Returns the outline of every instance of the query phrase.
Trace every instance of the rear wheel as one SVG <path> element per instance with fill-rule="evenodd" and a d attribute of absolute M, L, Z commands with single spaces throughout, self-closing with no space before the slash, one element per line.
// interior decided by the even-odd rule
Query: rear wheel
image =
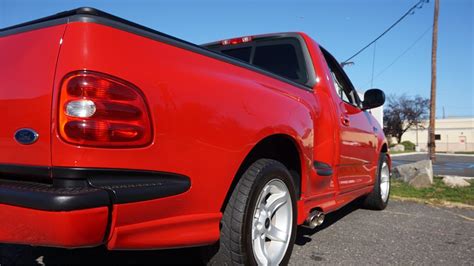
<path fill-rule="evenodd" d="M 387 160 L 387 155 L 381 152 L 377 171 L 377 175 L 372 192 L 365 197 L 363 204 L 365 208 L 377 210 L 381 210 L 385 209 L 387 205 L 389 200 L 390 190 L 390 171 L 389 166 Z"/>
<path fill-rule="evenodd" d="M 222 221 L 221 235 L 218 250 L 210 262 L 211 265 L 283 265 L 288 263 L 296 236 L 296 196 L 294 183 L 289 172 L 283 164 L 271 159 L 260 159 L 249 167 L 237 184 L 225 209 Z"/>

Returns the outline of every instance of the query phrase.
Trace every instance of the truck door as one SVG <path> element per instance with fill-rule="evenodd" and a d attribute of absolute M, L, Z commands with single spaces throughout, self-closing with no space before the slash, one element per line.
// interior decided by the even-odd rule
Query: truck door
<path fill-rule="evenodd" d="M 361 110 L 361 103 L 357 93 L 346 75 L 338 63 L 329 53 L 325 52 L 325 56 L 330 70 L 334 85 L 335 92 L 339 97 L 335 97 L 338 110 L 339 141 L 340 145 L 339 163 L 336 165 L 338 182 L 341 193 L 348 192 L 368 185 L 372 182 L 371 175 L 374 166 L 375 152 L 377 141 L 370 118 L 370 114 Z"/>

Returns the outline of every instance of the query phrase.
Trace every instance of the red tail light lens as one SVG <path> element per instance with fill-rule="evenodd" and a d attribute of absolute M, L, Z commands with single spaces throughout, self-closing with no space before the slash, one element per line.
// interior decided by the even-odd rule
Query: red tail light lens
<path fill-rule="evenodd" d="M 152 137 L 152 130 L 147 106 L 143 95 L 138 88 L 127 82 L 111 76 L 91 71 L 80 71 L 67 75 L 63 81 L 61 89 L 59 111 L 59 133 L 62 139 L 69 143 L 78 145 L 100 147 L 140 147 L 151 143 Z"/>
<path fill-rule="evenodd" d="M 242 37 L 231 39 L 221 41 L 221 45 L 235 45 L 237 44 L 251 42 L 253 40 L 252 36 L 245 36 L 247 37 Z"/>

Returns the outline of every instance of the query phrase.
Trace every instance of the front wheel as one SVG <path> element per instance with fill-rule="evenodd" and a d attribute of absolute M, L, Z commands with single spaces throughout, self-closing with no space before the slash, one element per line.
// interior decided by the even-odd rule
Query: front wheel
<path fill-rule="evenodd" d="M 390 169 L 387 160 L 387 155 L 381 152 L 377 172 L 377 174 L 372 192 L 365 197 L 363 204 L 365 208 L 377 210 L 381 210 L 385 209 L 388 203 L 390 192 Z"/>
<path fill-rule="evenodd" d="M 269 159 L 260 159 L 251 165 L 245 172 L 237 184 L 225 209 L 222 221 L 221 235 L 218 250 L 209 263 L 213 265 L 284 265 L 288 263 L 293 247 L 296 235 L 296 192 L 294 183 L 289 172 L 284 165 L 277 161 Z"/>

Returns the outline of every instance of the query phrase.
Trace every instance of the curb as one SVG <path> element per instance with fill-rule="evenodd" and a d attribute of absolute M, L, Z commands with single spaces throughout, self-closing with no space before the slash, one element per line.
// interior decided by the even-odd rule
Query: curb
<path fill-rule="evenodd" d="M 390 154 L 389 152 L 390 157 L 396 157 L 410 155 L 424 154 L 428 154 L 427 153 L 421 152 L 406 152 L 408 153 L 404 153 Z"/>
<path fill-rule="evenodd" d="M 461 157 L 474 157 L 474 154 L 460 154 L 444 153 L 436 153 L 436 155 L 448 156 Z"/>
<path fill-rule="evenodd" d="M 474 210 L 474 206 L 462 203 L 453 202 L 445 201 L 438 201 L 426 199 L 413 198 L 409 197 L 403 197 L 392 195 L 390 195 L 390 198 L 396 200 L 401 201 L 405 201 L 419 203 L 427 204 L 433 206 L 438 206 L 450 208 L 456 208 L 469 209 Z"/>
<path fill-rule="evenodd" d="M 461 178 L 468 181 L 470 180 L 474 180 L 474 177 L 465 176 L 451 175 L 438 175 L 440 176 L 444 177 L 443 178 L 447 176 L 456 177 Z"/>
<path fill-rule="evenodd" d="M 474 157 L 474 154 L 461 154 L 443 153 L 435 153 L 436 155 L 445 156 L 462 157 Z M 390 157 L 396 157 L 410 155 L 427 154 L 425 155 L 429 154 L 425 152 L 409 152 L 405 153 L 391 154 L 389 152 Z"/>

